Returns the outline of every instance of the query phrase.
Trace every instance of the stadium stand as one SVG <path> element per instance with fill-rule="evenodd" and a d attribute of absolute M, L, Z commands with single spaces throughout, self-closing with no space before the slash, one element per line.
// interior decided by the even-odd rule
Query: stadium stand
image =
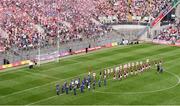
<path fill-rule="evenodd" d="M 168 27 L 161 30 L 159 32 L 157 36 L 158 37 L 153 38 L 157 40 L 167 41 L 171 41 L 175 43 L 176 42 L 180 42 L 180 22 L 176 22 L 178 23 L 173 23 L 169 25 L 168 26 Z"/>
<path fill-rule="evenodd" d="M 82 45 L 74 50 L 78 50 L 81 48 L 85 48 L 88 46 L 81 46 L 85 44 L 90 46 L 89 42 L 94 42 L 94 47 L 97 42 L 101 41 L 105 38 L 108 40 L 113 37 L 116 33 L 112 30 L 111 24 L 132 23 L 144 23 L 148 24 L 158 16 L 160 12 L 164 10 L 166 7 L 171 6 L 173 2 L 170 0 L 0 0 L 0 29 L 1 33 L 0 40 L 1 47 L 0 48 L 0 52 L 5 51 L 5 53 L 13 54 L 14 59 L 10 61 L 15 61 L 16 57 L 21 60 L 30 58 L 37 54 L 37 47 L 45 48 L 50 47 L 47 49 L 42 50 L 42 52 L 51 51 L 55 51 L 54 48 L 59 41 L 61 45 L 67 44 L 61 51 L 67 51 L 67 46 L 69 49 L 71 45 Z M 31 49 L 31 51 L 28 50 Z"/>

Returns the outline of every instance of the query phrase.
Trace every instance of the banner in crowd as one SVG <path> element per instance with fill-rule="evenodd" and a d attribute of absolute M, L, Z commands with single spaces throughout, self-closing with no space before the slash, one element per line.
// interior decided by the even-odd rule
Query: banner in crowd
<path fill-rule="evenodd" d="M 15 62 L 11 64 L 3 65 L 0 66 L 0 70 L 14 67 L 25 65 L 29 64 L 30 61 L 28 60 L 23 60 L 25 61 Z"/>
<path fill-rule="evenodd" d="M 173 8 L 172 6 L 168 6 L 165 10 L 161 12 L 157 18 L 151 23 L 151 27 L 153 27 L 166 16 Z"/>
<path fill-rule="evenodd" d="M 153 43 L 159 44 L 163 44 L 173 46 L 180 46 L 180 42 L 176 42 L 174 43 L 171 41 L 159 40 L 153 40 Z"/>

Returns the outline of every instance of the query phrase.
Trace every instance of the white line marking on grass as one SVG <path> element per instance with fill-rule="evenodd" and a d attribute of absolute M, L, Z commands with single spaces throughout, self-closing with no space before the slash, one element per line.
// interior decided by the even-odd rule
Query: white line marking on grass
<path fill-rule="evenodd" d="M 78 60 L 70 59 L 69 58 L 64 60 L 64 61 L 68 60 L 67 61 L 75 61 L 76 63 L 73 64 L 74 66 L 75 64 L 84 63 L 83 61 L 81 62 L 81 61 L 77 61 Z M 53 70 L 56 69 L 57 67 L 52 68 L 50 70 L 46 70 L 42 72 L 48 72 Z M 80 58 L 81 56 L 86 56 L 87 55 L 88 56 L 88 55 L 95 55 L 93 53 L 92 54 L 90 53 L 90 54 L 85 54 L 77 57 Z M 145 58 L 137 59 L 137 60 L 133 60 L 133 61 L 140 61 L 140 60 L 147 59 L 147 57 L 144 57 Z M 109 67 L 105 67 L 105 68 L 110 68 L 114 66 L 116 66 L 121 64 L 117 64 Z M 100 61 L 100 62 L 106 62 L 106 61 L 103 61 L 101 59 L 97 59 L 98 61 Z M 120 58 L 121 60 L 122 58 L 126 58 L 130 56 L 122 57 L 122 58 Z M 62 66 L 57 68 L 67 67 L 67 66 Z M 161 54 L 166 54 L 167 52 L 161 53 Z M 148 58 L 150 58 L 150 57 L 154 57 L 154 55 L 153 56 L 149 56 Z M 162 48 L 165 48 L 165 47 L 162 47 Z M 137 49 L 136 51 L 138 51 Z M 75 59 L 77 59 L 76 57 Z M 132 61 L 130 61 L 131 63 Z M 104 69 L 103 67 L 102 69 Z M 169 51 L 172 52 L 172 51 Z M 95 61 L 95 60 L 92 60 Z M 120 63 L 123 64 L 123 63 Z M 148 52 L 147 53 L 148 53 Z M 124 54 L 124 53 L 123 53 Z M 106 56 L 107 57 L 107 56 Z M 63 60 L 62 60 L 63 61 Z"/>
<path fill-rule="evenodd" d="M 28 105 L 33 105 L 33 104 L 36 104 L 57 97 L 57 96 L 52 96 L 53 97 L 45 98 L 45 99 L 41 99 L 41 100 L 34 102 Z M 177 86 L 180 84 L 180 77 L 175 74 L 171 72 L 168 72 L 166 71 L 167 73 L 171 74 L 174 76 L 178 79 L 178 81 L 176 85 L 173 86 L 170 88 L 169 89 L 171 89 Z M 118 65 L 115 65 L 110 67 L 106 67 L 106 68 L 110 68 Z M 169 90 L 167 88 L 163 90 Z M 113 94 L 117 94 L 117 93 L 113 92 Z M 170 63 L 170 61 L 166 63 Z M 108 79 L 108 80 L 112 80 L 112 79 Z M 159 92 L 159 90 L 155 92 Z M 103 92 L 99 92 L 99 93 L 103 93 Z M 149 93 L 153 93 L 153 92 L 149 92 Z M 97 91 L 94 91 L 94 92 L 97 92 Z M 107 94 L 107 92 L 105 92 Z M 144 59 L 144 58 L 143 58 Z M 139 59 L 138 60 L 139 60 Z M 171 60 L 172 61 L 172 60 Z M 169 67 L 170 68 L 170 67 Z M 162 89 L 161 89 L 162 90 Z M 109 93 L 110 94 L 110 93 Z M 137 94 L 137 93 L 136 93 Z"/>
<path fill-rule="evenodd" d="M 79 75 L 67 78 L 58 80 L 48 83 L 38 86 L 27 89 L 19 91 L 12 93 L 2 96 L 0 96 L 0 99 L 5 98 L 12 95 L 19 94 L 24 92 L 29 91 L 33 89 L 39 88 L 45 86 L 55 83 L 57 83 L 61 81 L 70 79 L 83 75 L 88 74 L 86 73 L 82 73 L 84 74 L 79 74 Z"/>
<path fill-rule="evenodd" d="M 138 94 L 142 94 L 153 93 L 167 90 L 171 89 L 179 85 L 180 83 L 180 77 L 177 75 L 171 72 L 165 71 L 166 72 L 174 76 L 174 78 L 175 76 L 177 80 L 178 79 L 177 83 L 174 85 L 167 88 L 157 90 L 147 91 L 142 92 L 144 91 L 140 92 L 106 92 L 95 90 L 94 92 L 106 94 L 110 94 L 119 95 L 127 95 Z"/>
<path fill-rule="evenodd" d="M 92 92 L 94 92 L 106 94 L 122 95 L 127 95 L 138 94 L 153 93 L 167 90 L 171 89 L 179 85 L 180 83 L 180 77 L 175 74 L 171 72 L 169 72 L 165 71 L 168 73 L 172 75 L 178 79 L 178 82 L 174 85 L 170 87 L 163 89 L 156 90 L 152 91 L 138 92 L 123 92 L 125 93 L 121 92 L 123 93 L 117 92 L 104 92 L 98 91 L 96 90 Z M 42 99 L 38 101 L 25 105 L 27 106 L 32 105 L 42 102 L 52 99 L 58 97 L 57 95 L 53 96 L 52 96 L 48 98 Z M 109 79 L 107 80 L 111 80 L 113 79 Z M 65 94 L 60 94 L 63 95 Z"/>
<path fill-rule="evenodd" d="M 25 92 L 30 90 L 35 89 L 43 86 L 49 85 L 54 83 L 56 83 L 62 80 L 66 80 L 71 78 L 74 78 L 87 73 L 80 74 L 80 75 L 77 76 L 74 76 L 66 79 L 61 79 L 61 80 L 53 81 L 54 82 L 47 83 L 43 85 L 38 86 L 9 94 L 8 95 L 2 96 L 0 97 L 0 100 L 1 98 L 4 98 L 15 94 L 19 94 L 23 92 Z M 138 60 L 141 60 L 147 58 L 147 57 L 144 57 L 145 58 L 137 59 L 137 60 L 133 60 L 133 61 L 138 61 Z M 110 68 L 118 65 L 114 65 L 109 67 L 105 67 L 105 68 Z M 149 56 L 148 58 L 150 58 L 150 57 L 154 57 L 154 55 L 153 56 Z M 161 53 L 161 54 L 166 54 L 166 53 Z M 121 64 L 123 64 L 122 62 Z M 101 69 L 99 69 L 100 71 Z M 119 64 L 118 64 L 119 65 Z M 179 81 L 180 82 L 180 81 Z M 48 98 L 47 99 L 48 99 Z"/>
<path fill-rule="evenodd" d="M 48 85 L 55 83 L 57 83 L 61 81 L 70 79 L 78 77 L 82 75 L 85 75 L 89 73 L 81 73 L 83 74 L 79 74 L 79 75 L 67 78 L 58 80 L 48 83 L 38 86 L 27 89 L 19 91 L 12 93 L 2 96 L 0 96 L 0 99 L 13 95 L 22 93 L 30 90 L 42 87 Z M 107 67 L 105 68 L 110 68 L 115 66 L 117 65 L 112 65 L 114 66 Z M 103 69 L 98 69 L 101 70 Z"/>
<path fill-rule="evenodd" d="M 26 105 L 24 106 L 28 106 L 33 105 L 40 102 L 46 101 L 53 98 L 58 97 L 57 95 L 53 96 L 52 96 L 48 98 L 37 101 Z M 63 95 L 62 93 L 60 96 Z"/>
<path fill-rule="evenodd" d="M 23 71 L 23 72 L 32 74 L 33 75 L 44 77 L 51 78 L 49 79 L 61 80 L 59 78 L 51 76 L 45 75 L 46 74 L 35 73 L 27 71 Z M 32 69 L 32 71 L 33 71 L 33 70 Z"/>

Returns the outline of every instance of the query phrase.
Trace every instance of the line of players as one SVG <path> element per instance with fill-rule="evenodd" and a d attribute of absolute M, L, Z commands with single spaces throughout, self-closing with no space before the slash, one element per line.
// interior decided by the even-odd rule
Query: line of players
<path fill-rule="evenodd" d="M 95 90 L 96 85 L 96 81 L 98 83 L 98 87 L 101 87 L 102 82 L 105 87 L 107 84 L 107 78 L 112 78 L 112 76 L 114 80 L 118 79 L 119 80 L 125 79 L 129 76 L 136 75 L 145 71 L 150 70 L 151 67 L 155 65 L 156 67 L 157 65 L 157 71 L 159 72 L 163 72 L 162 63 L 162 61 L 161 60 L 149 61 L 149 59 L 147 59 L 146 62 L 142 62 L 130 63 L 123 65 L 116 66 L 112 68 L 108 68 L 103 70 L 101 73 L 101 70 L 98 77 L 97 77 L 95 72 L 91 73 L 92 72 L 89 72 L 87 77 L 85 77 L 81 80 L 80 78 L 74 79 L 76 80 L 71 80 L 69 84 L 66 82 L 61 86 L 61 88 L 59 84 L 56 85 L 56 91 L 57 95 L 63 94 L 64 93 L 69 94 L 69 91 L 73 91 L 73 94 L 76 95 L 77 95 L 77 90 L 79 89 L 82 94 L 87 88 L 90 92 L 91 89 Z"/>
<path fill-rule="evenodd" d="M 96 73 L 94 73 L 91 75 L 90 71 L 88 75 L 88 76 L 83 78 L 82 81 L 80 78 L 74 79 L 76 80 L 71 80 L 69 84 L 67 82 L 63 82 L 65 83 L 60 87 L 60 86 L 58 83 L 56 86 L 56 91 L 57 95 L 63 94 L 64 93 L 69 94 L 69 91 L 73 91 L 73 94 L 76 95 L 77 95 L 77 90 L 79 89 L 82 94 L 85 90 L 86 89 L 88 89 L 90 91 L 92 89 L 94 90 L 96 86 L 96 82 L 97 78 L 96 77 Z M 103 83 L 105 87 L 107 82 L 106 79 L 106 77 L 102 78 L 104 79 L 99 79 L 98 82 L 98 87 L 101 87 L 101 83 Z"/>

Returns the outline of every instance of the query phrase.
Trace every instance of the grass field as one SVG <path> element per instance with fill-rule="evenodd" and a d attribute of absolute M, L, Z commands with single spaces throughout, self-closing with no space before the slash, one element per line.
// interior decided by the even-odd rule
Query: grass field
<path fill-rule="evenodd" d="M 9 71 L 0 72 L 0 104 L 3 105 L 111 105 L 120 105 L 133 104 L 137 105 L 141 104 L 146 105 L 166 105 L 164 104 L 173 105 L 180 105 L 180 65 L 180 48 L 176 47 L 172 47 L 163 45 L 147 44 L 138 44 L 140 45 L 123 46 L 119 46 L 107 49 L 104 49 L 90 53 L 85 55 L 81 55 L 73 56 L 66 58 L 60 60 L 60 63 L 54 62 L 49 63 L 41 65 L 41 67 L 37 67 L 31 71 L 27 68 L 14 69 Z M 121 81 L 109 79 L 106 87 L 102 86 L 101 88 L 96 87 L 96 91 L 85 91 L 83 94 L 78 91 L 77 95 L 75 97 L 72 92 L 68 95 L 64 94 L 60 96 L 56 96 L 55 87 L 57 83 L 61 84 L 65 81 L 69 81 L 74 78 L 81 77 L 87 75 L 89 66 L 98 73 L 102 68 L 111 67 L 115 65 L 144 60 L 148 59 L 157 59 L 162 58 L 164 62 L 163 65 L 166 71 L 162 74 L 156 73 L 155 67 L 150 70 L 152 71 L 145 72 L 140 75 L 130 77 L 126 79 Z"/>

